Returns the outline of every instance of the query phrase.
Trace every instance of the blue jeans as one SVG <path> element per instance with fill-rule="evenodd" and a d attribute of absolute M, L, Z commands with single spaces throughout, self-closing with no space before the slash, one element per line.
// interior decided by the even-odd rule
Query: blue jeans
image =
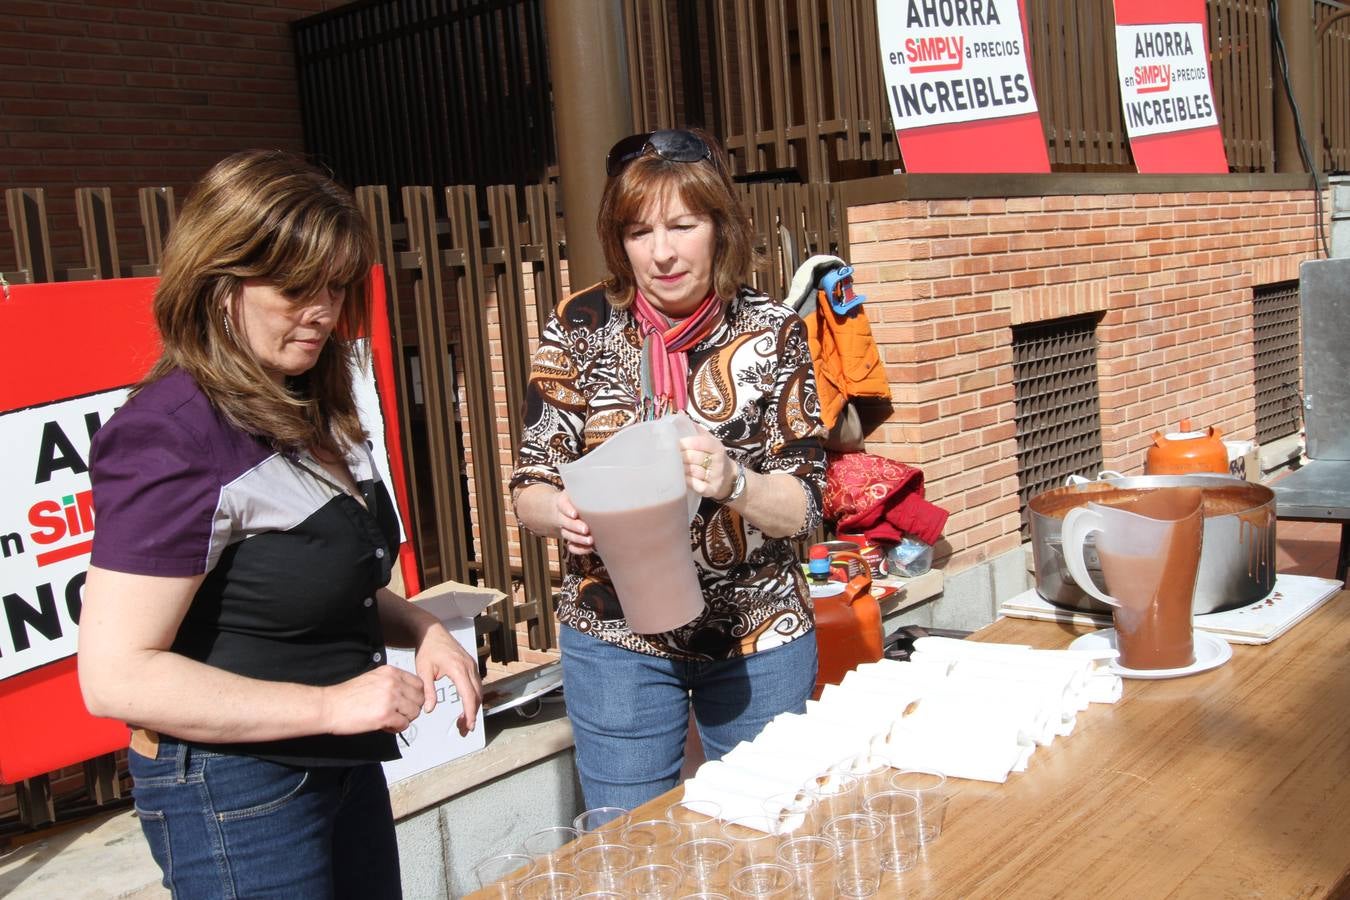
<path fill-rule="evenodd" d="M 345 767 L 298 768 L 239 755 L 217 753 L 162 738 L 157 760 L 129 751 L 129 767 L 134 780 L 135 808 L 155 859 L 174 898 L 396 898 L 402 896 L 397 849 L 388 791 L 381 765 L 374 763 Z"/>
<path fill-rule="evenodd" d="M 752 740 L 771 719 L 782 712 L 803 712 L 814 687 L 817 660 L 815 632 L 775 648 L 741 658 L 708 662 L 671 660 L 627 650 L 563 626 L 560 635 L 565 700 L 574 735 L 577 767 L 587 807 L 614 806 L 631 809 L 676 786 L 682 766 L 691 704 L 706 759 L 717 760 L 742 740 Z"/>

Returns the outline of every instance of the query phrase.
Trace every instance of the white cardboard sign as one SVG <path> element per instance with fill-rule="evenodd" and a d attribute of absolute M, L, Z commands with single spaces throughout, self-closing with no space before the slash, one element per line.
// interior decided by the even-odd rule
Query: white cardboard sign
<path fill-rule="evenodd" d="M 1038 112 L 1028 68 L 1028 58 L 1018 0 L 876 0 L 883 69 L 894 127 L 899 131 L 928 126 L 976 121 Z"/>
<path fill-rule="evenodd" d="M 1131 138 L 1217 126 L 1218 120 L 1211 85 L 1203 27 L 1199 22 L 1139 25 L 1116 25 L 1118 74 L 1127 132 Z"/>

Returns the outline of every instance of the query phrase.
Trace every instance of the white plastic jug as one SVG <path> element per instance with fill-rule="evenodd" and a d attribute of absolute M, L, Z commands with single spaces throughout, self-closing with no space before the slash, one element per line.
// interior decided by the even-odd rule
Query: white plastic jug
<path fill-rule="evenodd" d="M 701 498 L 686 486 L 679 438 L 698 434 L 691 420 L 682 413 L 625 427 L 578 461 L 558 465 L 564 485 L 581 518 L 590 526 L 597 552 L 607 569 L 631 631 L 641 634 L 661 633 L 689 623 L 705 609 L 692 554 L 689 525 Z"/>
<path fill-rule="evenodd" d="M 1132 669 L 1160 669 L 1185 667 L 1194 661 L 1191 605 L 1198 572 L 1203 533 L 1203 495 L 1201 489 L 1175 487 L 1142 493 L 1127 509 L 1093 503 L 1067 512 L 1062 531 L 1065 562 L 1076 583 L 1096 598 L 1114 607 L 1113 616 L 1121 664 Z M 1096 549 L 1109 595 L 1098 590 L 1088 572 L 1084 554 L 1086 537 L 1097 532 Z"/>

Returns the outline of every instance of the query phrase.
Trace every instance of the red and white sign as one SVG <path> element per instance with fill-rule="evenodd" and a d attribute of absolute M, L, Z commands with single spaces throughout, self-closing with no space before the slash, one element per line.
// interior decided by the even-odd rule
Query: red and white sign
<path fill-rule="evenodd" d="M 1205 24 L 1206 8 L 1203 0 L 1115 0 L 1117 64 L 1123 114 L 1137 168 L 1142 173 L 1228 172 L 1209 69 Z"/>
<path fill-rule="evenodd" d="M 0 601 L 4 614 L 0 621 L 0 681 L 66 657 L 76 652 L 76 630 L 94 528 L 94 517 L 87 465 L 90 442 L 94 433 L 126 399 L 126 388 L 0 414 L 0 472 L 6 473 L 0 484 Z"/>
<path fill-rule="evenodd" d="M 88 477 L 89 448 L 94 433 L 126 399 L 128 387 L 141 379 L 160 353 L 150 305 L 156 279 L 146 278 L 52 284 L 11 286 L 9 299 L 0 300 L 0 724 L 0 782 L 11 783 L 126 746 L 129 734 L 122 723 L 90 716 L 80 697 L 75 661 L 77 626 L 96 519 Z M 408 507 L 402 467 L 390 463 L 402 459 L 398 428 L 384 425 L 398 422 L 392 390 L 377 391 L 377 385 L 392 384 L 393 366 L 382 273 L 372 274 L 371 367 L 359 375 L 357 389 L 359 413 L 371 435 L 376 460 L 402 511 Z M 418 589 L 413 548 L 405 542 L 399 554 L 410 593 Z"/>
<path fill-rule="evenodd" d="M 1048 156 L 1029 69 L 1026 32 L 1023 25 L 1022 0 L 876 0 L 883 69 L 891 113 L 907 172 L 1049 172 Z"/>

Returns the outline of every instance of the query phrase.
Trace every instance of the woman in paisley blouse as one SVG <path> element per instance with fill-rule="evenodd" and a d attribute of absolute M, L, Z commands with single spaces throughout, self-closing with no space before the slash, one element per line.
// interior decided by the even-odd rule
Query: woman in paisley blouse
<path fill-rule="evenodd" d="M 816 651 L 809 597 L 794 543 L 818 525 L 825 462 L 812 365 L 803 323 L 790 309 L 746 286 L 753 260 L 751 223 L 736 197 L 723 151 L 699 131 L 665 131 L 626 137 L 611 150 L 597 228 L 611 277 L 562 301 L 547 322 L 532 365 L 524 435 L 511 485 L 518 519 L 533 533 L 559 538 L 565 548 L 565 577 L 558 605 L 565 693 L 575 736 L 577 764 L 587 805 L 632 808 L 676 785 L 682 765 L 691 703 L 706 758 L 717 759 L 783 711 L 802 711 L 815 682 Z M 683 410 L 700 427 L 698 435 L 680 440 L 688 485 L 703 498 L 689 532 L 706 609 L 695 621 L 667 633 L 638 635 L 630 630 L 589 530 L 563 489 L 556 465 L 582 457 L 627 424 Z"/>

